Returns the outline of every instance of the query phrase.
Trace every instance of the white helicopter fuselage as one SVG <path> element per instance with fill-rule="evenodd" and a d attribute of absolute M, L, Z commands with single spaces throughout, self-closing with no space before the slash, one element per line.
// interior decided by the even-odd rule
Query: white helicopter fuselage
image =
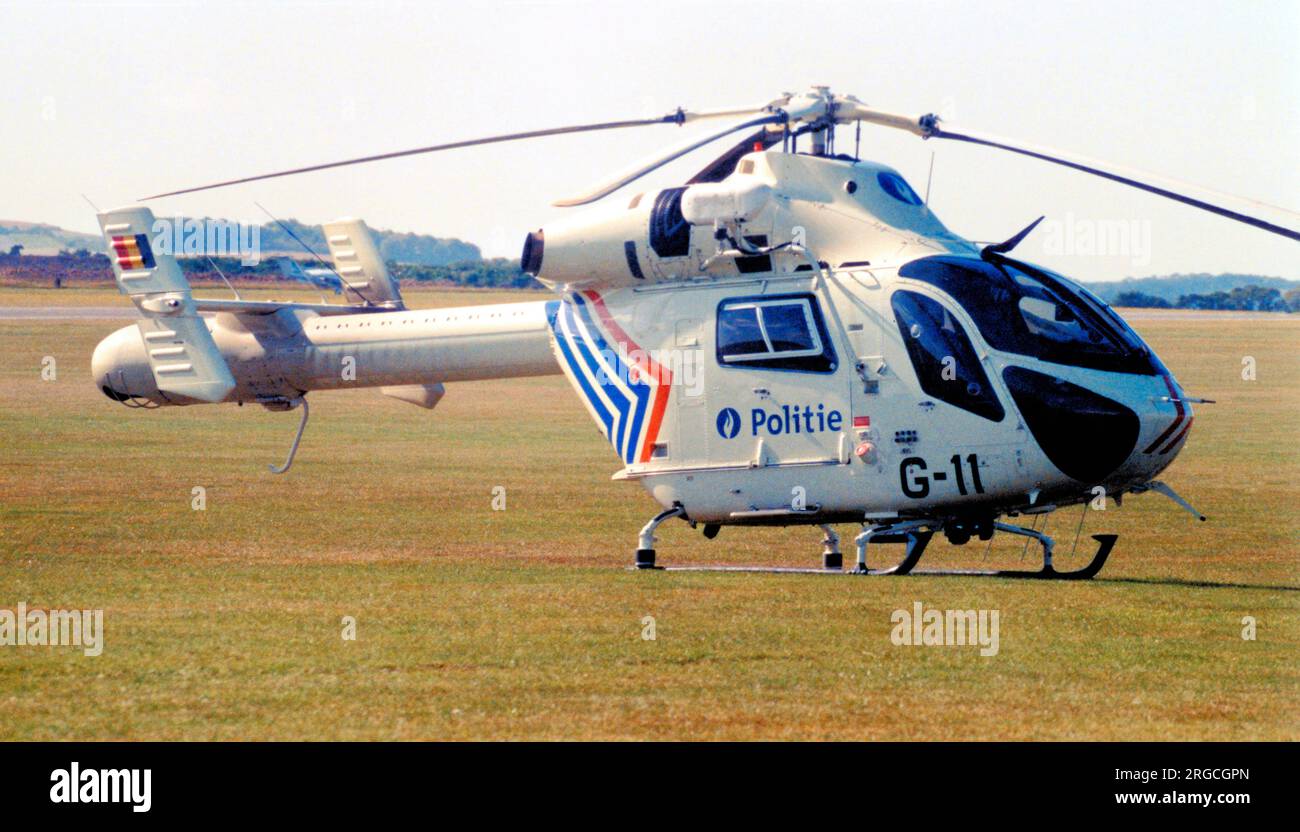
<path fill-rule="evenodd" d="M 639 481 L 664 506 L 681 505 L 690 519 L 708 523 L 761 524 L 1039 510 L 1095 497 L 1094 487 L 1114 495 L 1150 480 L 1171 461 L 1186 435 L 1166 433 L 1191 421 L 1170 376 L 1153 358 L 1131 361 L 1123 372 L 1055 362 L 990 346 L 983 326 L 933 281 L 907 276 L 909 264 L 937 256 L 984 265 L 978 248 L 948 231 L 893 169 L 865 161 L 758 151 L 743 158 L 726 182 L 688 187 L 679 197 L 686 215 L 705 213 L 670 245 L 654 229 L 672 227 L 662 190 L 610 207 L 597 222 L 583 217 L 544 230 L 531 244 L 542 247 L 538 276 L 567 297 L 551 311 L 559 359 L 575 388 L 626 464 L 615 477 Z M 1074 420 L 1072 443 L 1087 457 L 1094 446 L 1102 459 L 1052 462 L 1008 389 L 1007 369 L 1036 373 L 1100 395 L 1132 413 L 1129 419 Z M 900 323 L 899 292 L 909 300 L 909 314 L 919 305 L 939 311 L 955 346 L 968 343 L 968 355 L 936 355 L 928 390 Z M 783 323 L 805 319 L 790 350 L 763 355 L 734 351 L 735 329 L 756 323 L 750 307 L 772 310 Z M 735 219 L 733 239 L 757 241 L 768 255 L 720 254 L 715 229 Z M 944 395 L 944 387 L 967 385 L 970 372 L 979 373 L 980 396 Z M 582 272 L 583 257 L 601 264 L 596 274 Z M 1106 436 L 1117 426 L 1132 432 L 1128 437 Z M 718 205 L 736 212 L 718 222 Z M 1116 319 L 1130 343 L 1141 342 Z"/>
<path fill-rule="evenodd" d="M 1118 317 L 1074 285 L 1005 258 L 981 258 L 981 249 L 948 231 L 894 170 L 865 160 L 759 151 L 745 156 L 726 180 L 649 193 L 580 214 L 530 235 L 524 266 L 558 294 L 558 300 L 446 309 L 327 314 L 294 307 L 256 315 L 221 311 L 207 326 L 236 383 L 222 401 L 277 403 L 313 390 L 370 387 L 431 408 L 447 382 L 563 372 L 624 465 L 614 478 L 639 482 L 663 507 L 678 506 L 691 521 L 717 525 L 888 521 L 892 518 L 986 516 L 1041 511 L 1143 486 L 1171 462 L 1186 438 L 1191 413 L 1172 377 Z M 157 389 L 139 330 L 130 326 L 104 340 L 93 359 L 95 377 L 112 399 L 127 395 L 161 404 L 194 403 Z M 1004 294 L 1002 302 L 973 303 L 961 296 L 964 287 Z"/>

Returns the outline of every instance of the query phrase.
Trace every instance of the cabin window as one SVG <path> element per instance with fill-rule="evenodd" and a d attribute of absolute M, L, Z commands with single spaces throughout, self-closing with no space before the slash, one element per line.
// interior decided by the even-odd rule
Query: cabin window
<path fill-rule="evenodd" d="M 719 305 L 717 319 L 717 359 L 722 366 L 738 366 L 814 372 L 829 372 L 835 369 L 835 356 L 829 342 L 823 317 L 815 297 L 809 294 L 800 294 L 727 299 Z"/>
<path fill-rule="evenodd" d="M 923 203 L 921 199 L 901 176 L 895 173 L 887 171 L 882 171 L 877 174 L 877 181 L 882 190 L 898 201 L 914 206 L 919 206 Z"/>
<path fill-rule="evenodd" d="M 891 303 L 904 344 L 923 391 L 928 395 L 994 422 L 1000 422 L 1004 416 L 1004 410 L 991 386 L 973 346 L 964 329 L 947 307 L 933 299 L 911 291 L 901 290 L 894 293 Z"/>

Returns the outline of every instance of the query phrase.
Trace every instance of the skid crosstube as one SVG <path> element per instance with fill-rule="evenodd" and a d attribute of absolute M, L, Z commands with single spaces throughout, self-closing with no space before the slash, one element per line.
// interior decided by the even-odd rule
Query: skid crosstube
<path fill-rule="evenodd" d="M 910 574 L 924 553 L 933 535 L 931 531 L 917 531 L 908 533 L 878 535 L 872 539 L 874 543 L 902 543 L 906 545 L 905 557 L 895 566 L 883 569 L 870 569 L 865 572 L 855 570 L 850 574 L 883 575 L 905 575 Z"/>

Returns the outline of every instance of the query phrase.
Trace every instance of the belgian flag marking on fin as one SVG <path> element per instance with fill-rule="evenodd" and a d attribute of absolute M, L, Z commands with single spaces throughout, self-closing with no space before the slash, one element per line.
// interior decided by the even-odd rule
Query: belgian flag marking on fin
<path fill-rule="evenodd" d="M 153 269 L 156 265 L 148 239 L 146 234 L 137 234 L 132 236 L 120 235 L 111 236 L 111 244 L 115 254 L 118 265 L 123 269 Z"/>

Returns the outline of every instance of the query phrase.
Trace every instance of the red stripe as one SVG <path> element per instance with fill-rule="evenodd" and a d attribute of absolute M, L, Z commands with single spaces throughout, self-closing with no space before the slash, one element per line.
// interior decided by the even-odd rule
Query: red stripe
<path fill-rule="evenodd" d="M 136 269 L 143 268 L 144 262 L 138 241 L 135 237 L 115 236 L 111 238 L 112 246 L 117 256 L 116 260 L 121 269 Z"/>
<path fill-rule="evenodd" d="M 1161 455 L 1167 454 L 1178 445 L 1189 432 L 1195 417 L 1189 417 L 1186 424 L 1173 440 L 1160 451 Z"/>
<path fill-rule="evenodd" d="M 672 373 L 655 362 L 626 334 L 609 313 L 601 296 L 594 289 L 582 292 L 593 304 L 602 323 L 615 337 L 643 375 L 649 374 L 657 383 L 655 399 L 638 462 L 646 462 L 650 460 L 666 407 L 668 394 L 672 381 Z"/>
<path fill-rule="evenodd" d="M 1163 433 L 1154 440 L 1142 453 L 1152 454 L 1170 435 L 1174 433 L 1185 418 L 1185 414 L 1180 395 L 1176 390 L 1171 378 L 1166 374 L 1161 375 L 1166 385 L 1176 410 L 1176 417 Z"/>
<path fill-rule="evenodd" d="M 668 393 L 670 389 L 669 385 L 661 384 L 657 389 L 655 402 L 650 423 L 647 428 L 646 439 L 643 445 L 639 461 L 648 462 L 651 458 L 667 402 Z"/>

